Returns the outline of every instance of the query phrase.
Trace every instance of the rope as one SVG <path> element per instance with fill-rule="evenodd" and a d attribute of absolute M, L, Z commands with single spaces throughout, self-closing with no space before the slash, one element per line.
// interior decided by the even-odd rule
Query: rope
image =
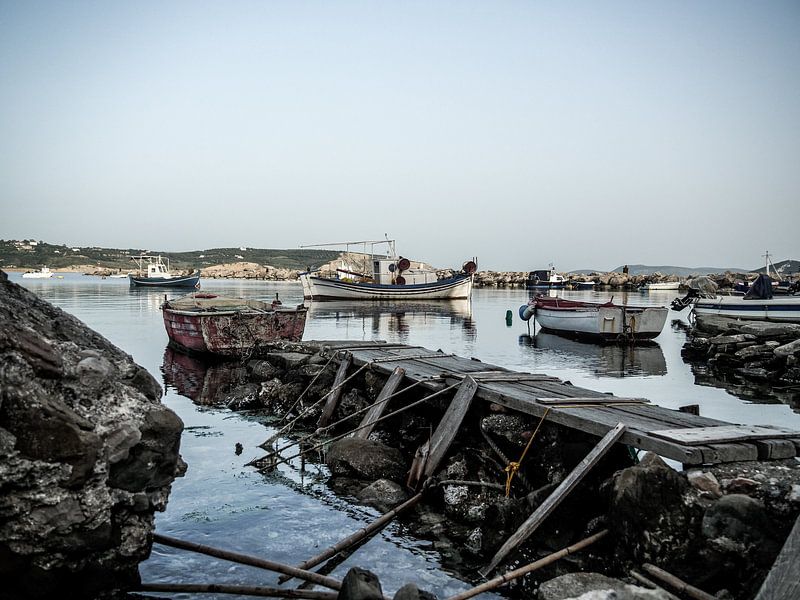
<path fill-rule="evenodd" d="M 514 476 L 519 469 L 532 443 L 532 442 L 546 418 L 551 408 L 548 406 L 542 416 L 536 428 L 530 438 L 518 461 L 510 461 L 507 467 L 503 470 L 507 473 L 507 477 L 505 487 L 505 497 L 508 498 L 510 494 L 511 484 Z"/>

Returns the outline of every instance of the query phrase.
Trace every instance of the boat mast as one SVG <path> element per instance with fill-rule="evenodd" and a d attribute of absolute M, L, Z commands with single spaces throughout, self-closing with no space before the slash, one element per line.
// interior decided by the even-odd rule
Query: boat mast
<path fill-rule="evenodd" d="M 765 272 L 767 276 L 770 276 L 770 265 L 776 276 L 776 280 L 780 280 L 780 276 L 776 268 L 770 259 L 770 254 L 768 250 L 764 254 L 766 255 L 762 255 L 765 259 Z"/>

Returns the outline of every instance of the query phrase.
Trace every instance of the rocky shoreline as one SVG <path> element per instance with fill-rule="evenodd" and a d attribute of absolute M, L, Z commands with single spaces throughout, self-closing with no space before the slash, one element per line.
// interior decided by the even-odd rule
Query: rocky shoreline
<path fill-rule="evenodd" d="M 578 274 L 563 273 L 569 287 L 576 287 L 580 284 L 593 283 L 600 289 L 635 289 L 650 283 L 678 282 L 684 288 L 691 279 L 657 273 L 645 275 L 630 275 L 620 272 L 604 272 L 606 273 Z M 276 281 L 295 281 L 299 279 L 297 269 L 278 268 L 251 262 L 237 262 L 209 266 L 200 270 L 201 279 L 242 279 Z M 479 288 L 525 288 L 529 273 L 516 271 L 484 271 L 475 272 L 474 285 Z M 60 273 L 80 273 L 91 276 L 107 277 L 126 272 L 92 265 L 76 265 L 68 268 L 60 268 L 54 271 Z M 733 289 L 735 282 L 742 279 L 742 274 L 727 272 L 719 274 L 711 274 L 707 277 L 721 290 Z M 439 278 L 451 277 L 458 272 L 450 269 L 436 270 Z M 322 275 L 331 275 L 335 272 L 329 268 L 322 271 Z M 184 274 L 191 274 L 190 270 Z"/>

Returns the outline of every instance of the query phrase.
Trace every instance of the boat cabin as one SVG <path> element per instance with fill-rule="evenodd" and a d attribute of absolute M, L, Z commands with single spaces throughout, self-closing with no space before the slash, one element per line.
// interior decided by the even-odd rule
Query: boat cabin
<path fill-rule="evenodd" d="M 141 255 L 131 257 L 137 264 L 138 275 L 142 277 L 152 278 L 169 279 L 173 277 L 169 270 L 169 258 L 165 264 L 161 256 Z"/>

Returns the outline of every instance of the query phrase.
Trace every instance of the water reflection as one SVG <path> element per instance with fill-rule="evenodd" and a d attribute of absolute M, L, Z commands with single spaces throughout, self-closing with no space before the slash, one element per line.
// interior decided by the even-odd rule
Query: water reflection
<path fill-rule="evenodd" d="M 176 392 L 181 396 L 191 399 L 195 404 L 209 406 L 218 404 L 220 399 L 243 380 L 245 369 L 240 363 L 224 362 L 215 362 L 188 355 L 167 347 L 165 351 L 161 371 L 163 375 L 165 388 Z"/>
<path fill-rule="evenodd" d="M 524 335 L 519 336 L 519 342 L 521 346 L 530 348 L 534 351 L 542 351 L 580 361 L 586 369 L 599 376 L 621 378 L 626 377 L 661 376 L 667 375 L 666 361 L 661 347 L 656 343 L 636 346 L 599 344 L 568 338 L 545 332 L 540 332 L 534 336 Z"/>
<path fill-rule="evenodd" d="M 478 332 L 472 317 L 472 305 L 470 300 L 453 300 L 449 301 L 381 302 L 363 302 L 341 301 L 310 302 L 307 319 L 333 322 L 335 329 L 345 329 L 344 334 L 356 334 L 360 331 L 364 337 L 375 339 L 390 339 L 408 343 L 411 331 L 446 326 L 450 331 L 459 329 L 463 332 L 465 340 L 474 340 Z"/>

